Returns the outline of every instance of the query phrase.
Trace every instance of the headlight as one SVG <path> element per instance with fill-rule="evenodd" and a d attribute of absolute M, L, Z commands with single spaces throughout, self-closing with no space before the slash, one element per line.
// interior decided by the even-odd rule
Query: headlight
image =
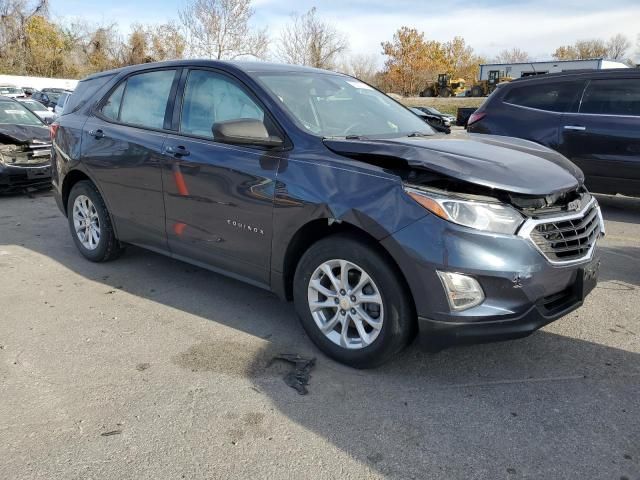
<path fill-rule="evenodd" d="M 508 205 L 500 203 L 491 203 L 479 201 L 462 200 L 429 193 L 413 188 L 405 186 L 406 193 L 427 210 L 444 219 L 464 226 L 488 232 L 514 235 L 523 221 L 523 216 L 513 208 Z"/>

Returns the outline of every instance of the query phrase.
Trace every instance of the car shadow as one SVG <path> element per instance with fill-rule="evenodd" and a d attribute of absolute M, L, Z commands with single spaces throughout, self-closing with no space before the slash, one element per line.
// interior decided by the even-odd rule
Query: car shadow
<path fill-rule="evenodd" d="M 52 259 L 86 279 L 104 285 L 104 293 L 125 292 L 263 339 L 264 346 L 244 357 L 243 372 L 267 402 L 292 421 L 369 468 L 373 475 L 396 478 L 632 478 L 640 469 L 640 354 L 608 345 L 618 337 L 607 337 L 598 343 L 558 333 L 553 326 L 524 339 L 505 343 L 452 348 L 433 355 L 413 345 L 390 363 L 374 370 L 360 371 L 345 367 L 325 357 L 310 342 L 297 321 L 292 307 L 264 290 L 132 246 L 119 261 L 98 265 L 86 261 L 75 249 L 62 216 L 47 205 L 36 207 L 32 218 L 0 216 L 0 228 L 6 229 L 1 243 L 18 245 Z M 238 349 L 222 348 L 214 341 L 203 340 L 176 357 L 176 365 L 201 375 L 233 362 Z M 318 358 L 307 396 L 300 396 L 281 380 L 288 366 L 273 364 L 272 357 L 280 352 Z M 608 280 L 620 279 L 617 270 L 620 254 L 603 249 L 603 274 Z M 640 328 L 636 325 L 619 325 L 615 333 L 624 342 L 640 341 Z M 621 280 L 638 286 L 640 273 L 637 269 Z M 53 202 L 46 193 L 30 201 Z M 633 256 L 638 249 L 621 252 Z M 310 472 L 312 478 L 323 477 Z"/>

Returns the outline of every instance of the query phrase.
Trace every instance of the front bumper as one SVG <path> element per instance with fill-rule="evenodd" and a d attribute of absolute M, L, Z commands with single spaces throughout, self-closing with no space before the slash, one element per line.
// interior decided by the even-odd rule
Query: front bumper
<path fill-rule="evenodd" d="M 404 274 L 415 303 L 421 338 L 426 345 L 441 346 L 463 343 L 475 343 L 523 337 L 578 308 L 596 284 L 599 261 L 597 246 L 586 259 L 572 264 L 552 265 L 530 240 L 518 236 L 491 234 L 459 226 L 430 214 L 380 242 L 392 255 Z M 463 311 L 451 311 L 436 270 L 465 274 L 474 277 L 482 287 L 486 299 L 481 304 Z"/>
<path fill-rule="evenodd" d="M 474 322 L 438 321 L 422 317 L 418 318 L 421 343 L 428 348 L 442 348 L 452 345 L 482 343 L 507 340 L 525 337 L 542 327 L 564 316 L 582 306 L 585 297 L 595 288 L 600 264 L 599 258 L 594 258 L 590 263 L 575 271 L 575 280 L 563 291 L 541 298 L 524 313 L 511 318 L 502 318 L 495 320 L 488 319 Z"/>
<path fill-rule="evenodd" d="M 26 166 L 0 164 L 0 192 L 4 193 L 19 192 L 27 190 L 35 190 L 51 188 L 51 167 L 49 162 L 46 163 Z"/>

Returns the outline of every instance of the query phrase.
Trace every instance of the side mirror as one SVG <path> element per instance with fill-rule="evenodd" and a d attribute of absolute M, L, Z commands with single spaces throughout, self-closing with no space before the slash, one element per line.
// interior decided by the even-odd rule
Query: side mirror
<path fill-rule="evenodd" d="M 51 117 L 45 117 L 43 120 L 44 123 L 48 125 L 50 125 L 54 122 L 55 118 Z"/>
<path fill-rule="evenodd" d="M 213 123 L 212 130 L 214 140 L 223 143 L 228 143 L 244 145 L 255 145 L 273 147 L 282 146 L 284 142 L 282 138 L 269 135 L 266 127 L 262 121 L 255 119 L 239 119 Z"/>

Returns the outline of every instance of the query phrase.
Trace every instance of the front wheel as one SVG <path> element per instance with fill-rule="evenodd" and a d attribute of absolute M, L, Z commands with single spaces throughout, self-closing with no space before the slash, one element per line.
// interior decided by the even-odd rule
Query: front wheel
<path fill-rule="evenodd" d="M 415 330 L 415 316 L 412 303 L 404 287 L 404 282 L 390 261 L 371 245 L 349 236 L 339 235 L 326 238 L 312 245 L 302 257 L 296 270 L 294 281 L 294 300 L 296 311 L 306 331 L 314 343 L 327 355 L 343 363 L 358 368 L 369 368 L 384 363 L 408 344 Z"/>

